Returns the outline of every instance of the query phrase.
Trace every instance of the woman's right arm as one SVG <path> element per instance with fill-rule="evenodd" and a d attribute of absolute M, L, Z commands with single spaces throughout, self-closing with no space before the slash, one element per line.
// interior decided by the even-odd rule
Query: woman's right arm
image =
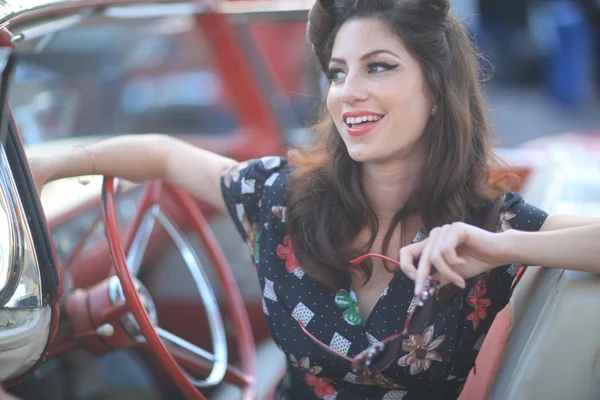
<path fill-rule="evenodd" d="M 94 174 L 118 177 L 134 181 L 160 179 L 176 186 L 221 211 L 226 210 L 220 188 L 220 177 L 223 171 L 238 163 L 236 161 L 194 146 L 180 140 L 164 135 L 127 135 L 120 136 L 84 146 L 77 146 L 58 154 L 29 158 L 29 163 L 39 191 L 45 183 L 54 180 L 69 177 Z"/>

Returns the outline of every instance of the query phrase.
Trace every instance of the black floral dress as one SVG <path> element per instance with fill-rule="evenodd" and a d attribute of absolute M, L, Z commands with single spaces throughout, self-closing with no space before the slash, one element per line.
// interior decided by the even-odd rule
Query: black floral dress
<path fill-rule="evenodd" d="M 296 261 L 286 227 L 285 193 L 291 169 L 286 160 L 279 157 L 265 157 L 242 164 L 224 174 L 221 183 L 225 203 L 243 239 L 247 244 L 257 271 L 263 293 L 263 309 L 272 337 L 287 356 L 288 372 L 279 389 L 279 399 L 374 400 L 453 399 L 457 397 L 475 361 L 477 354 L 495 316 L 508 302 L 510 289 L 519 265 L 511 265 L 495 268 L 485 276 L 470 280 L 466 289 L 451 299 L 440 303 L 437 313 L 420 335 L 412 335 L 403 341 L 403 353 L 396 363 L 373 379 L 359 381 L 346 357 L 352 357 L 384 338 L 401 331 L 407 316 L 414 305 L 413 284 L 402 272 L 395 274 L 366 321 L 362 322 L 349 276 L 344 288 L 335 293 L 306 275 Z M 502 229 L 539 230 L 548 214 L 525 203 L 518 194 L 508 193 L 500 216 Z M 324 349 L 317 341 L 346 356 L 342 357 Z M 427 237 L 422 229 L 414 239 L 414 243 Z"/>

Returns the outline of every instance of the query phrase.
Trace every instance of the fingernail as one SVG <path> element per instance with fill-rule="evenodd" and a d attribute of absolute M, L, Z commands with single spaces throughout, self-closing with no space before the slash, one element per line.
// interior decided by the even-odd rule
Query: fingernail
<path fill-rule="evenodd" d="M 460 280 L 458 283 L 460 284 L 458 286 L 463 289 L 466 287 L 466 282 L 464 280 Z"/>

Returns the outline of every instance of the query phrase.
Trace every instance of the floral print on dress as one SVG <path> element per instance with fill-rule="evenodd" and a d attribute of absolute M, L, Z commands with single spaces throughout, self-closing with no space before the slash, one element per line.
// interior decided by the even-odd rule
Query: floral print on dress
<path fill-rule="evenodd" d="M 287 208 L 282 206 L 274 206 L 271 208 L 273 215 L 274 215 L 280 219 L 281 219 L 282 222 L 286 222 L 286 214 Z"/>
<path fill-rule="evenodd" d="M 313 375 L 309 373 L 305 373 L 305 380 L 307 385 L 313 388 L 315 394 L 317 398 L 322 399 L 326 398 L 326 396 L 336 396 L 337 394 L 336 390 L 331 386 L 333 379 L 324 377 L 320 377 Z"/>
<path fill-rule="evenodd" d="M 503 232 L 507 230 L 512 229 L 512 227 L 509 221 L 515 217 L 517 215 L 514 213 L 509 211 L 505 211 L 500 213 L 500 231 Z"/>
<path fill-rule="evenodd" d="M 410 366 L 410 374 L 415 375 L 430 368 L 433 361 L 443 361 L 442 355 L 435 351 L 444 341 L 447 336 L 441 335 L 433 341 L 434 331 L 434 324 L 425 329 L 421 335 L 409 335 L 409 339 L 403 340 L 402 349 L 410 353 L 397 360 L 399 365 L 405 367 Z"/>
<path fill-rule="evenodd" d="M 294 255 L 292 246 L 291 239 L 287 234 L 284 239 L 283 244 L 279 244 L 277 248 L 277 254 L 279 258 L 286 261 L 285 264 L 286 271 L 289 273 L 293 273 L 297 270 L 301 269 L 297 263 Z"/>
<path fill-rule="evenodd" d="M 505 211 L 500 213 L 500 232 L 503 232 L 512 229 L 511 223 L 509 221 L 516 217 L 516 213 L 509 211 Z M 523 265 L 516 263 L 511 265 L 507 270 L 507 272 L 510 276 L 514 278 L 517 274 L 519 270 Z"/>
<path fill-rule="evenodd" d="M 322 367 L 316 366 L 310 367 L 310 359 L 307 357 L 303 357 L 298 361 L 293 354 L 289 354 L 289 358 L 291 365 L 295 368 L 313 375 L 318 375 L 322 371 Z"/>
<path fill-rule="evenodd" d="M 361 319 L 356 298 L 354 292 L 351 290 L 349 293 L 346 289 L 342 289 L 337 292 L 335 299 L 335 303 L 339 308 L 344 309 L 343 316 L 344 321 L 351 325 L 356 326 L 361 325 Z"/>
<path fill-rule="evenodd" d="M 248 166 L 247 162 L 242 163 L 234 164 L 224 171 L 222 176 L 224 185 L 228 188 L 234 183 L 238 182 L 240 175 L 241 171 Z"/>
<path fill-rule="evenodd" d="M 483 298 L 487 291 L 486 283 L 482 282 L 475 282 L 467 298 L 467 302 L 470 306 L 474 308 L 474 311 L 467 316 L 467 320 L 472 321 L 473 327 L 474 330 L 478 328 L 479 322 L 487 317 L 487 308 L 492 304 L 490 298 Z"/>
<path fill-rule="evenodd" d="M 250 224 L 250 223 L 244 211 L 242 214 L 241 220 L 247 236 L 246 243 L 251 255 L 252 255 L 255 266 L 260 262 L 259 255 L 259 248 L 260 230 L 258 230 L 256 224 Z"/>

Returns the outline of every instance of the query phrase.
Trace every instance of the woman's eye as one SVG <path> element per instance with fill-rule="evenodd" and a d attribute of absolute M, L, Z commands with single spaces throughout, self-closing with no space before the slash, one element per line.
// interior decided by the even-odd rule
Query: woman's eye
<path fill-rule="evenodd" d="M 330 69 L 327 74 L 327 76 L 330 82 L 337 82 L 344 78 L 345 74 L 341 69 L 337 69 L 333 68 L 335 69 Z"/>
<path fill-rule="evenodd" d="M 384 62 L 376 62 L 368 65 L 369 72 L 372 73 L 379 73 L 395 69 L 399 65 L 397 64 L 391 64 Z"/>

